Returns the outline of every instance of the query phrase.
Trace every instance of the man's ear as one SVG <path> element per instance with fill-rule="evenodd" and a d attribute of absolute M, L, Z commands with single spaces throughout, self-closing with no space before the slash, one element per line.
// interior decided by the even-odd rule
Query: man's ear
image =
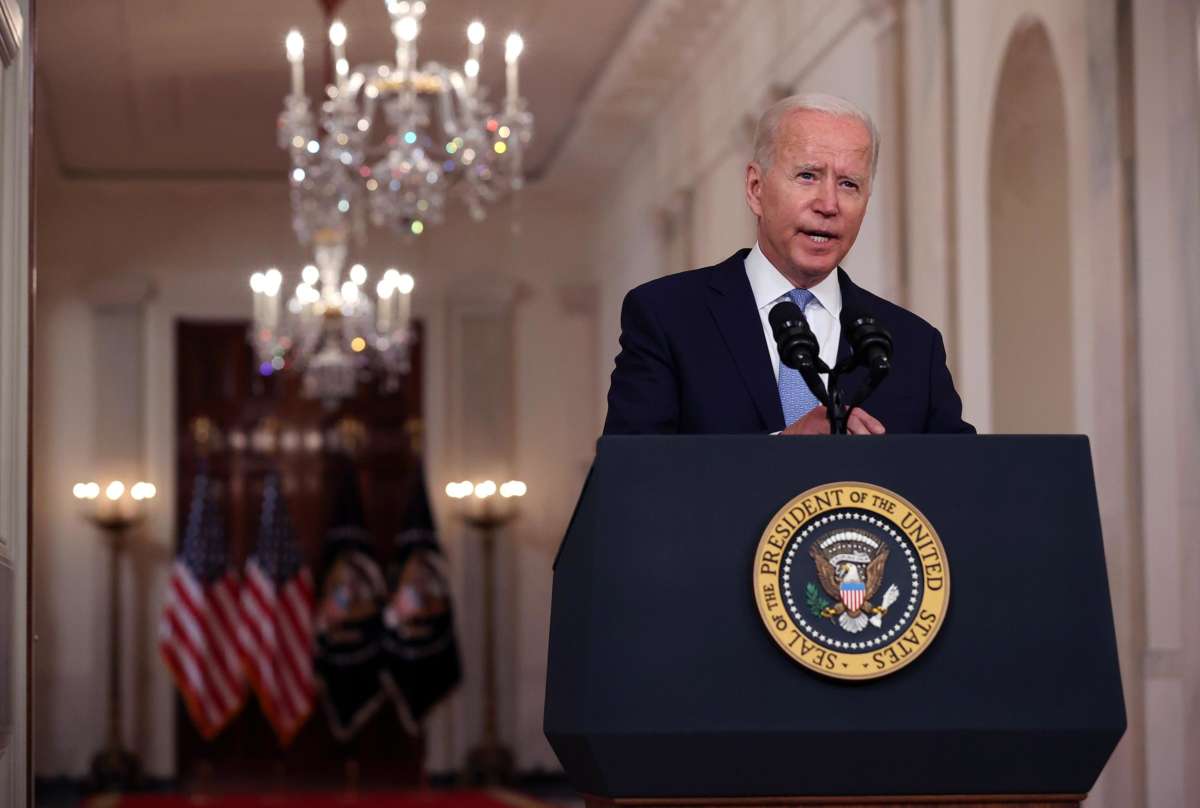
<path fill-rule="evenodd" d="M 747 204 L 756 217 L 762 218 L 762 207 L 761 198 L 765 174 L 756 162 L 751 162 L 747 165 L 746 172 L 745 191 Z"/>

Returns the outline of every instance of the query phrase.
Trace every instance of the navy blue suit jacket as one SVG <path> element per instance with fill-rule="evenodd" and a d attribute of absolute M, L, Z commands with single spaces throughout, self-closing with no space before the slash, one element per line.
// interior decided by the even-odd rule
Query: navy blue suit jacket
<path fill-rule="evenodd" d="M 763 329 L 743 262 L 749 250 L 740 251 L 718 265 L 662 277 L 629 291 L 622 306 L 620 348 L 611 380 L 604 434 L 735 433 L 772 433 L 786 426 Z M 839 268 L 838 273 L 844 308 L 872 315 L 892 334 L 893 370 L 861 406 L 884 424 L 888 433 L 970 433 L 976 430 L 961 419 L 961 400 L 953 385 L 940 332 L 918 316 L 860 288 Z M 841 389 L 852 396 L 866 372 L 860 368 L 844 376 Z M 839 362 L 850 354 L 850 349 L 844 333 L 839 344 Z"/>

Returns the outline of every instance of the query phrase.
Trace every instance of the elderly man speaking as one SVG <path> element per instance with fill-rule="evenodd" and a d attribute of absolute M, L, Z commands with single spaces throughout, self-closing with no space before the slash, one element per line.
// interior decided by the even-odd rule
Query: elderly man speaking
<path fill-rule="evenodd" d="M 746 170 L 745 198 L 757 221 L 757 244 L 714 266 L 671 275 L 637 287 L 626 295 L 621 316 L 620 350 L 611 379 L 604 434 L 747 433 L 819 434 L 829 432 L 827 416 L 796 370 L 781 364 L 767 315 L 775 304 L 791 299 L 803 310 L 820 346 L 820 358 L 831 367 L 850 352 L 838 319 L 843 309 L 870 314 L 892 334 L 893 369 L 862 407 L 851 411 L 846 427 L 853 434 L 974 432 L 961 418 L 961 402 L 949 373 L 941 334 L 921 318 L 856 286 L 840 265 L 855 241 L 867 209 L 879 151 L 878 132 L 868 115 L 846 100 L 826 95 L 797 95 L 779 101 L 764 113 L 757 127 L 753 158 Z"/>

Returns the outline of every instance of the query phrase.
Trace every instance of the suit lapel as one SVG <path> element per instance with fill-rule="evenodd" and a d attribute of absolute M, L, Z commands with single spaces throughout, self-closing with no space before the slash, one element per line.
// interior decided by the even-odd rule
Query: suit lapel
<path fill-rule="evenodd" d="M 775 432 L 784 428 L 784 417 L 769 353 L 764 342 L 764 333 L 751 287 L 744 268 L 744 259 L 750 250 L 742 250 L 712 269 L 707 298 L 710 311 L 767 430 Z"/>

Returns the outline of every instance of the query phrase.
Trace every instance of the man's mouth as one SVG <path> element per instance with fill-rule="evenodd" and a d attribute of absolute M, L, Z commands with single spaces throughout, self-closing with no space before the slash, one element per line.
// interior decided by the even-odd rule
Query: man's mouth
<path fill-rule="evenodd" d="M 810 240 L 817 244 L 825 244 L 837 238 L 837 235 L 831 232 L 817 229 L 803 229 L 801 232 Z"/>

